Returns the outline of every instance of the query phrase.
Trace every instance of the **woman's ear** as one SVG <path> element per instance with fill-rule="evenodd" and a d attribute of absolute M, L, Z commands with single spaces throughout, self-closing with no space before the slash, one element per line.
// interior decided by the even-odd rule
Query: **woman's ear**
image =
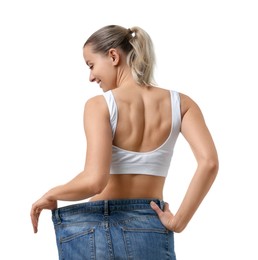
<path fill-rule="evenodd" d="M 118 49 L 112 48 L 109 50 L 108 56 L 109 54 L 109 56 L 112 60 L 113 65 L 116 66 L 119 64 L 120 59 L 120 55 L 118 51 L 116 50 Z"/>

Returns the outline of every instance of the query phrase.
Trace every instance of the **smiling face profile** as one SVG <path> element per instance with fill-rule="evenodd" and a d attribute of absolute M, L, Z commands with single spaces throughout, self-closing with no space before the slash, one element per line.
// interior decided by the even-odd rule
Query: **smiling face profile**
<path fill-rule="evenodd" d="M 102 88 L 104 92 L 112 89 L 116 88 L 117 84 L 117 69 L 119 62 L 120 56 L 117 50 L 115 49 L 110 49 L 107 54 L 93 52 L 92 48 L 93 47 L 89 44 L 84 47 L 83 51 L 83 55 L 86 63 L 90 70 L 90 73 L 89 78 L 90 82 L 96 82 Z"/>

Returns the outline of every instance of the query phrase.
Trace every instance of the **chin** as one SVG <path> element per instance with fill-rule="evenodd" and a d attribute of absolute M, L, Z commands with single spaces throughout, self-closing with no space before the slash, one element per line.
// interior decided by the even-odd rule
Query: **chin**
<path fill-rule="evenodd" d="M 104 91 L 102 92 L 106 92 L 113 89 L 113 88 L 106 87 L 102 87 L 100 88 Z"/>

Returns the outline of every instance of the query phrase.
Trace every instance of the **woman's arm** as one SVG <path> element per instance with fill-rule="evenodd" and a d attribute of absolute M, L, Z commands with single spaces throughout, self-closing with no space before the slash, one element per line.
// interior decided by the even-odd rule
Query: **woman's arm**
<path fill-rule="evenodd" d="M 157 212 L 162 222 L 167 228 L 176 232 L 181 232 L 187 225 L 208 192 L 216 177 L 218 170 L 218 165 L 219 167 L 217 152 L 213 140 L 204 120 L 201 110 L 195 102 L 187 96 L 181 94 L 181 103 L 182 119 L 181 132 L 189 144 L 197 161 L 197 166 L 196 170 L 181 204 L 175 215 L 172 214 L 169 209 L 167 204 L 162 212 L 153 202 L 151 205 L 153 209 Z"/>
<path fill-rule="evenodd" d="M 73 201 L 85 199 L 101 192 L 105 187 L 109 179 L 109 175 L 112 152 L 112 135 L 109 118 L 109 113 L 103 96 L 97 96 L 86 102 L 84 114 L 84 125 L 87 143 L 87 148 L 85 166 L 83 171 L 70 181 L 65 184 L 52 188 L 37 201 L 32 206 L 31 213 L 31 217 L 34 229 L 34 232 L 37 232 L 37 225 L 40 212 L 44 209 L 53 209 L 57 207 L 56 200 Z"/>
<path fill-rule="evenodd" d="M 112 153 L 112 136 L 109 118 L 109 113 L 103 97 L 102 96 L 98 96 L 86 102 L 84 116 L 84 125 L 87 143 L 85 166 L 84 170 L 73 179 L 64 185 L 58 186 L 50 190 L 47 194 L 49 199 L 70 201 L 86 199 L 101 192 L 105 187 L 108 181 L 109 177 L 110 165 Z"/>

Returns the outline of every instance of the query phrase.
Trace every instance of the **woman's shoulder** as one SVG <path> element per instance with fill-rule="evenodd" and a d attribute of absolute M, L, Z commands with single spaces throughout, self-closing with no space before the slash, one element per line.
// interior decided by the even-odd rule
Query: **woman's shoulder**
<path fill-rule="evenodd" d="M 88 99 L 85 103 L 85 112 L 94 113 L 98 113 L 102 111 L 103 112 L 108 112 L 107 109 L 107 107 L 105 99 L 103 95 L 97 95 Z"/>
<path fill-rule="evenodd" d="M 104 95 L 102 94 L 97 95 L 93 96 L 86 100 L 85 105 L 89 105 L 93 106 L 95 105 L 99 105 L 103 103 L 104 105 Z"/>
<path fill-rule="evenodd" d="M 184 116 L 188 111 L 193 110 L 201 112 L 201 110 L 199 106 L 195 100 L 189 95 L 185 93 L 179 92 L 178 92 L 180 97 L 180 101 L 181 111 L 182 116 Z"/>

